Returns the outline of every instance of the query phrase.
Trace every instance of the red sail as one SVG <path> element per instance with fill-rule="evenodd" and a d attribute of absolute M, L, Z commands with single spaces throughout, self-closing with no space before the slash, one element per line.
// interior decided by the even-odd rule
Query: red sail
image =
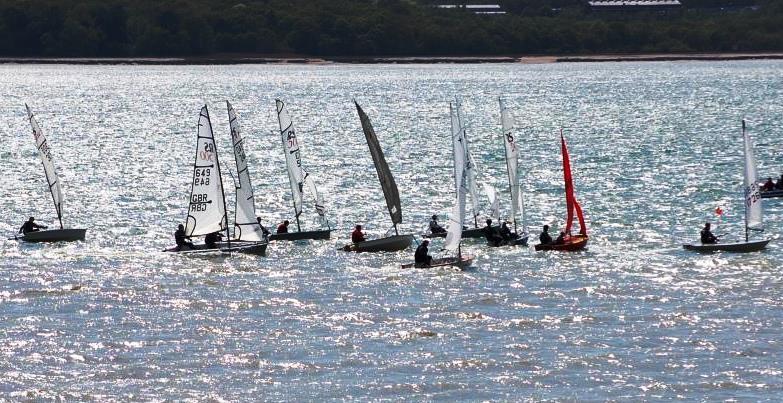
<path fill-rule="evenodd" d="M 561 128 L 561 149 L 563 160 L 563 166 L 567 211 L 567 218 L 565 232 L 570 235 L 575 211 L 580 225 L 580 234 L 585 236 L 587 235 L 587 231 L 581 207 L 575 197 L 574 192 L 573 183 L 570 164 L 570 160 L 565 140 Z"/>

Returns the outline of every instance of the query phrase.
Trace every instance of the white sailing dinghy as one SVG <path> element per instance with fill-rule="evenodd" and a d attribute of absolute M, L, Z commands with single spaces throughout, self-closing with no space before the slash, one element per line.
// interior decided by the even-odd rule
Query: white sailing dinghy
<path fill-rule="evenodd" d="M 763 216 L 762 199 L 758 183 L 756 165 L 752 142 L 746 130 L 746 124 L 744 120 L 742 122 L 742 130 L 744 150 L 744 196 L 745 218 L 745 242 L 706 244 L 696 243 L 683 245 L 684 249 L 702 252 L 712 252 L 719 251 L 743 253 L 760 251 L 764 249 L 770 241 L 770 239 L 765 239 L 753 241 L 749 241 L 749 231 L 763 231 Z"/>
<path fill-rule="evenodd" d="M 33 135 L 43 167 L 49 190 L 53 200 L 59 223 L 60 229 L 45 230 L 29 232 L 20 237 L 14 237 L 17 239 L 29 242 L 53 242 L 85 240 L 86 229 L 68 229 L 64 228 L 62 219 L 63 195 L 60 182 L 54 167 L 52 155 L 47 140 L 39 126 L 29 106 L 25 104 L 28 118 L 32 127 Z"/>
<path fill-rule="evenodd" d="M 478 222 L 478 216 L 480 215 L 479 196 L 477 184 L 477 176 L 478 178 L 477 166 L 469 150 L 469 146 L 465 126 L 463 123 L 461 113 L 461 105 L 458 98 L 454 104 L 450 104 L 451 128 L 453 141 L 462 141 L 465 145 L 460 149 L 465 153 L 466 175 L 465 181 L 471 200 L 471 212 L 474 223 L 474 228 L 468 229 L 463 227 L 461 238 L 480 238 L 485 236 L 483 227 L 479 227 Z M 498 215 L 497 208 L 497 200 L 496 193 L 493 187 L 484 183 L 484 188 L 490 204 L 490 216 L 495 217 Z M 424 237 L 434 238 L 441 237 L 445 237 L 447 233 L 440 233 L 436 234 L 428 233 Z M 500 228 L 496 224 L 493 228 Z"/>
<path fill-rule="evenodd" d="M 519 151 L 512 131 L 514 123 L 513 117 L 505 106 L 501 97 L 499 101 L 501 116 L 501 121 L 505 155 L 511 198 L 511 215 L 514 227 L 515 240 L 511 244 L 526 246 L 529 235 L 527 229 L 524 205 L 524 200 L 520 192 L 520 187 L 518 179 L 518 157 Z M 522 232 L 519 233 L 517 220 L 516 216 L 518 207 L 522 214 Z"/>
<path fill-rule="evenodd" d="M 402 222 L 402 214 L 398 188 L 386 161 L 373 127 L 368 117 L 357 102 L 355 103 L 370 152 L 372 156 L 378 177 L 385 197 L 388 210 L 394 227 L 395 235 L 378 239 L 370 240 L 359 243 L 352 243 L 344 246 L 342 250 L 360 252 L 399 251 L 409 247 L 413 240 L 413 235 L 400 235 L 396 226 Z"/>
<path fill-rule="evenodd" d="M 270 240 L 294 240 L 317 239 L 329 239 L 331 230 L 325 217 L 325 207 L 323 199 L 317 189 L 313 178 L 304 169 L 302 165 L 300 148 L 292 120 L 289 115 L 284 102 L 276 99 L 276 107 L 280 130 L 280 134 L 286 159 L 286 164 L 293 201 L 297 228 L 297 232 L 270 234 Z M 315 199 L 315 210 L 319 217 L 319 222 L 327 224 L 327 229 L 308 231 L 301 231 L 300 216 L 303 210 L 303 195 L 305 186 Z"/>
<path fill-rule="evenodd" d="M 216 246 L 211 248 L 204 244 L 197 244 L 192 248 L 186 248 L 182 249 L 175 247 L 165 250 L 168 252 L 195 253 L 231 252 L 236 251 L 254 254 L 263 255 L 267 246 L 266 242 L 239 243 L 231 244 L 228 226 L 228 218 L 219 160 L 213 132 L 207 108 L 205 104 L 200 111 L 197 133 L 197 146 L 193 169 L 192 187 L 185 227 L 185 232 L 188 237 L 200 236 L 212 233 L 225 231 L 228 241 L 216 243 Z"/>
<path fill-rule="evenodd" d="M 234 236 L 230 243 L 237 247 L 242 247 L 241 252 L 261 255 L 265 255 L 267 244 L 262 228 L 256 217 L 254 195 L 244 147 L 244 140 L 241 135 L 236 112 L 230 103 L 226 101 L 233 148 L 239 182 L 236 187 L 235 213 L 234 224 Z"/>

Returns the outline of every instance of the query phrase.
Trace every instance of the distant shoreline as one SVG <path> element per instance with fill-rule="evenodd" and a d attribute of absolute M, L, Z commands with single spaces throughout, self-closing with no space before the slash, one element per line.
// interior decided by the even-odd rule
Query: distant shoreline
<path fill-rule="evenodd" d="M 651 54 L 613 54 L 554 56 L 429 56 L 357 57 L 329 57 L 281 56 L 223 55 L 199 57 L 131 58 L 54 58 L 32 57 L 0 57 L 0 64 L 65 64 L 88 65 L 224 65 L 247 64 L 293 64 L 318 65 L 341 64 L 464 64 L 497 63 L 541 64 L 556 63 L 608 62 L 677 61 L 721 61 L 744 60 L 774 60 L 783 59 L 783 53 L 767 52 L 763 53 L 693 53 L 679 54 L 673 53 Z"/>

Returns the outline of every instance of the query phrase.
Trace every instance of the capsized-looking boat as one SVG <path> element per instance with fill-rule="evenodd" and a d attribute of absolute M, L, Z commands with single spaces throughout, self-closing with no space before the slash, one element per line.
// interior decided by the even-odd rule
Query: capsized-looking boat
<path fill-rule="evenodd" d="M 329 239 L 331 230 L 325 216 L 325 204 L 322 196 L 318 191 L 313 178 L 302 165 L 300 148 L 292 120 L 287 110 L 284 102 L 278 99 L 276 105 L 281 137 L 286 160 L 287 171 L 293 200 L 297 232 L 277 233 L 269 235 L 269 240 L 284 240 L 288 241 L 314 239 Z M 327 225 L 326 229 L 306 231 L 301 231 L 300 216 L 303 210 L 303 195 L 305 186 L 315 199 L 315 210 L 321 223 Z"/>
<path fill-rule="evenodd" d="M 396 226 L 402 222 L 402 211 L 398 188 L 386 161 L 373 127 L 368 117 L 357 102 L 355 104 L 365 136 L 385 198 L 395 234 L 392 236 L 345 245 L 342 249 L 346 251 L 362 252 L 399 251 L 409 247 L 413 240 L 413 236 L 408 234 L 400 235 Z"/>
<path fill-rule="evenodd" d="M 563 161 L 563 165 L 567 214 L 566 227 L 565 229 L 566 237 L 563 243 L 557 244 L 539 244 L 535 245 L 535 251 L 541 251 L 553 250 L 560 251 L 577 251 L 585 248 L 588 242 L 587 227 L 583 215 L 582 209 L 575 197 L 569 154 L 565 140 L 561 128 L 561 150 Z M 579 235 L 571 235 L 571 230 L 575 213 L 578 219 L 580 227 L 580 231 Z"/>
<path fill-rule="evenodd" d="M 713 252 L 720 251 L 740 253 L 756 252 L 764 249 L 771 240 L 768 239 L 749 241 L 749 231 L 763 231 L 763 213 L 762 198 L 757 178 L 757 171 L 752 142 L 746 130 L 746 123 L 743 119 L 742 124 L 742 130 L 744 154 L 744 187 L 745 227 L 745 241 L 741 242 L 708 244 L 696 243 L 682 245 L 687 250 L 691 250 L 701 252 Z"/>
<path fill-rule="evenodd" d="M 60 182 L 54 166 L 53 159 L 47 140 L 36 120 L 29 106 L 25 104 L 26 111 L 31 125 L 39 156 L 43 165 L 48 187 L 53 200 L 59 223 L 61 229 L 51 229 L 29 232 L 20 237 L 15 234 L 14 239 L 30 242 L 57 242 L 85 240 L 86 229 L 72 229 L 64 228 L 63 223 L 63 195 Z"/>

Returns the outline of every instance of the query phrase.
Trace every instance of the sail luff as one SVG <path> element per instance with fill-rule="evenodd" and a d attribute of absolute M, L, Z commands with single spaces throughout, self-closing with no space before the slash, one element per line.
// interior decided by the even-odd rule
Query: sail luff
<path fill-rule="evenodd" d="M 742 130 L 744 150 L 744 182 L 745 216 L 745 223 L 746 229 L 761 229 L 763 226 L 763 207 L 757 175 L 756 163 L 754 154 L 752 141 L 746 130 L 746 124 L 744 120 L 742 122 Z M 746 241 L 747 239 L 747 230 L 746 232 Z"/>
<path fill-rule="evenodd" d="M 25 106 L 33 132 L 33 136 L 35 141 L 37 150 L 43 166 L 48 188 L 51 195 L 61 229 L 63 228 L 62 217 L 62 213 L 63 195 L 59 179 L 54 166 L 53 159 L 47 140 L 36 120 L 29 106 L 26 103 Z"/>
<path fill-rule="evenodd" d="M 370 152 L 373 159 L 376 170 L 386 201 L 391 220 L 395 227 L 402 222 L 402 217 L 401 204 L 398 189 L 396 183 L 387 163 L 373 127 L 368 117 L 357 102 L 355 100 L 355 104 Z"/>
<path fill-rule="evenodd" d="M 231 136 L 237 173 L 239 179 L 239 183 L 236 187 L 235 213 L 234 226 L 234 240 L 253 241 L 263 241 L 263 231 L 256 218 L 254 195 L 246 154 L 244 148 L 244 139 L 241 135 L 237 116 L 235 111 L 230 103 L 226 101 Z"/>

